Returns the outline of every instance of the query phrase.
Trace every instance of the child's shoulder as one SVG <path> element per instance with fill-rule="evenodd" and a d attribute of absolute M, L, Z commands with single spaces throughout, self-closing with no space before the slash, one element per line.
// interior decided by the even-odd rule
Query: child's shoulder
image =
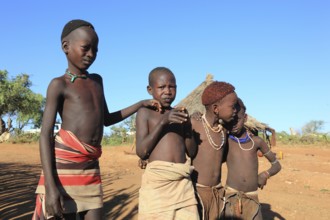
<path fill-rule="evenodd" d="M 255 143 L 257 147 L 258 145 L 259 149 L 261 147 L 267 145 L 267 144 L 265 140 L 258 136 L 250 136 Z"/>
<path fill-rule="evenodd" d="M 191 116 L 190 118 L 191 124 L 192 122 L 193 127 L 198 127 L 202 125 L 202 121 L 201 117 L 194 115 L 195 116 Z"/>
<path fill-rule="evenodd" d="M 148 120 L 152 118 L 156 118 L 160 113 L 152 109 L 144 107 L 140 108 L 139 108 L 137 112 L 137 117 L 139 118 L 143 118 L 144 120 Z"/>
<path fill-rule="evenodd" d="M 63 76 L 56 77 L 52 79 L 51 80 L 49 84 L 49 85 L 58 86 L 65 85 L 66 81 L 65 83 L 65 75 L 61 75 Z"/>
<path fill-rule="evenodd" d="M 97 78 L 102 79 L 102 76 L 100 74 L 94 73 L 89 73 L 89 77 L 92 78 Z"/>
<path fill-rule="evenodd" d="M 155 110 L 153 110 L 148 108 L 142 107 L 143 108 L 139 108 L 137 112 L 137 114 L 141 114 L 139 115 L 144 114 L 149 114 L 153 111 Z"/>
<path fill-rule="evenodd" d="M 100 74 L 94 73 L 89 73 L 89 78 L 97 82 L 102 84 L 103 82 L 102 76 Z"/>
<path fill-rule="evenodd" d="M 260 142 L 264 141 L 261 137 L 249 134 L 250 138 L 252 138 L 255 142 L 258 141 L 256 142 Z"/>

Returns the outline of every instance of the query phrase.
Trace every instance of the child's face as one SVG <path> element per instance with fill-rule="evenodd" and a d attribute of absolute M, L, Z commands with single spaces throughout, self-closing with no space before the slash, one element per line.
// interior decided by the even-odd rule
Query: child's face
<path fill-rule="evenodd" d="M 72 32 L 70 37 L 67 42 L 66 48 L 64 50 L 67 54 L 68 59 L 70 64 L 81 70 L 87 70 L 92 64 L 95 60 L 97 55 L 98 47 L 98 39 L 97 35 L 94 30 L 88 27 L 80 27 Z"/>
<path fill-rule="evenodd" d="M 234 92 L 227 95 L 221 100 L 218 103 L 218 115 L 219 119 L 221 119 L 225 122 L 227 123 L 233 120 L 235 115 L 236 115 L 236 110 L 235 105 L 237 101 L 237 96 L 235 92 Z"/>
<path fill-rule="evenodd" d="M 177 89 L 175 77 L 170 73 L 166 72 L 161 72 L 157 74 L 156 74 L 151 85 L 148 86 L 148 90 L 149 94 L 153 96 L 154 99 L 159 101 L 164 108 L 169 108 L 174 100 L 176 96 L 176 87 Z"/>
<path fill-rule="evenodd" d="M 245 112 L 244 108 L 243 108 L 239 106 L 239 110 L 237 114 L 232 122 L 232 124 L 230 132 L 233 134 L 239 134 L 241 133 L 243 128 L 244 128 L 244 123 L 246 122 L 247 116 Z"/>

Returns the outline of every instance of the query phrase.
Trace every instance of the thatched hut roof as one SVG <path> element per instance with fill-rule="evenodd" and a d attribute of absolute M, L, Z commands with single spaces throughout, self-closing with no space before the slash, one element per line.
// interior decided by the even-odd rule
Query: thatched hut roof
<path fill-rule="evenodd" d="M 204 81 L 196 88 L 189 94 L 176 105 L 186 107 L 188 111 L 190 114 L 197 111 L 203 113 L 204 113 L 205 109 L 201 102 L 201 96 L 204 90 L 207 86 L 213 82 L 213 77 L 210 73 L 206 76 L 206 80 Z"/>
<path fill-rule="evenodd" d="M 198 111 L 202 113 L 206 112 L 205 111 L 205 107 L 202 105 L 201 100 L 201 96 L 205 88 L 214 81 L 213 79 L 213 75 L 209 74 L 207 74 L 206 79 L 185 98 L 180 101 L 177 105 L 178 106 L 183 106 L 187 108 L 191 115 L 194 112 Z M 250 115 L 248 115 L 248 119 L 245 125 L 248 129 L 255 132 L 260 131 L 264 132 L 268 131 L 272 133 L 274 138 L 275 138 L 275 130 L 269 127 L 267 124 L 259 122 L 259 121 Z M 275 143 L 271 144 L 275 146 Z"/>

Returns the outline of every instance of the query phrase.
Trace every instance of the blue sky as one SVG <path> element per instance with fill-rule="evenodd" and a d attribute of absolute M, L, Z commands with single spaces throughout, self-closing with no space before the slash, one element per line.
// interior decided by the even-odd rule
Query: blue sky
<path fill-rule="evenodd" d="M 202 82 L 208 73 L 213 74 L 215 80 L 228 82 L 234 85 L 237 93 L 246 104 L 248 113 L 260 121 L 267 123 L 278 131 L 289 131 L 290 127 L 298 130 L 311 120 L 325 120 L 324 132 L 330 132 L 330 54 L 330 2 L 317 0 L 311 1 L 300 0 L 226 1 L 168 0 L 112 1 L 44 1 L 38 0 L 32 1 L 12 0 L 1 2 L 0 38 L 2 42 L 0 56 L 0 70 L 8 70 L 10 77 L 24 72 L 29 74 L 33 83 L 32 90 L 45 96 L 48 84 L 52 78 L 62 75 L 67 67 L 65 56 L 61 50 L 60 37 L 63 27 L 69 20 L 78 18 L 90 21 L 95 27 L 100 39 L 98 57 L 89 70 L 103 75 L 106 98 L 110 111 L 116 111 L 140 100 L 151 98 L 146 91 L 148 73 L 156 66 L 165 66 L 171 69 L 177 77 L 178 93 L 174 105 L 186 96 Z"/>

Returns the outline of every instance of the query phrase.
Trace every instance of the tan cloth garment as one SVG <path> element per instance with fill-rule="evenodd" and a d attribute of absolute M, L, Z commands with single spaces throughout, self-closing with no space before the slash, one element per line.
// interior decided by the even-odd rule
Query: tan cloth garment
<path fill-rule="evenodd" d="M 197 183 L 196 186 L 196 192 L 198 199 L 199 205 L 198 207 L 200 215 L 201 216 L 203 220 L 211 220 L 220 219 L 223 213 L 224 209 L 224 192 L 225 194 L 224 188 L 220 182 L 217 186 L 206 186 Z"/>
<path fill-rule="evenodd" d="M 139 220 L 185 220 L 199 220 L 199 217 L 196 205 L 191 205 L 193 206 L 190 206 L 179 209 L 167 211 L 156 213 L 139 213 Z"/>
<path fill-rule="evenodd" d="M 258 191 L 248 192 L 242 192 L 232 188 L 226 185 L 225 190 L 225 219 L 231 219 L 254 220 L 262 220 L 261 206 L 260 205 L 258 198 Z"/>
<path fill-rule="evenodd" d="M 190 159 L 185 164 L 162 161 L 153 161 L 148 164 L 142 178 L 141 187 L 139 191 L 139 219 L 195 219 L 199 219 L 197 208 L 197 203 L 190 175 L 194 168 L 190 164 Z M 181 218 L 180 215 L 184 216 Z"/>

